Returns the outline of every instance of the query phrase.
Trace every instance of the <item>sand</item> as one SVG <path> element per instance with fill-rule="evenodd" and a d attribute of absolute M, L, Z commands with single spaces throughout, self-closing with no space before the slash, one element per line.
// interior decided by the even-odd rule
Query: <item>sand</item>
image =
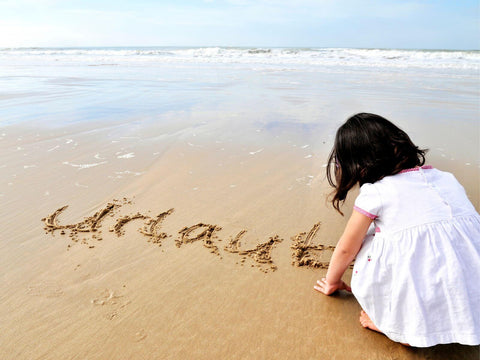
<path fill-rule="evenodd" d="M 10 64 L 6 78 L 9 91 L 0 104 L 0 159 L 0 359 L 428 359 L 479 359 L 479 348 L 452 344 L 425 349 L 407 348 L 359 325 L 360 308 L 352 294 L 342 292 L 328 298 L 313 290 L 316 280 L 324 276 L 333 250 L 349 215 L 356 190 L 347 198 L 343 218 L 325 200 L 330 191 L 325 176 L 325 165 L 336 128 L 347 116 L 359 111 L 378 112 L 404 128 L 419 146 L 429 148 L 427 164 L 455 173 L 478 211 L 480 207 L 480 179 L 477 75 L 455 70 L 296 67 L 219 64 L 183 64 L 138 66 L 76 66 L 51 61 L 51 66 Z M 349 283 L 350 268 L 343 279 Z"/>
<path fill-rule="evenodd" d="M 358 321 L 360 307 L 352 295 L 344 291 L 328 298 L 312 290 L 316 280 L 325 275 L 331 253 L 346 221 L 324 201 L 329 191 L 324 174 L 328 137 L 315 140 L 303 137 L 300 143 L 294 133 L 288 132 L 275 141 L 246 145 L 197 135 L 170 141 L 159 156 L 152 154 L 160 150 L 149 144 L 143 156 L 128 147 L 139 140 L 127 139 L 119 155 L 114 142 L 109 149 L 103 140 L 80 133 L 66 135 L 109 160 L 105 165 L 75 167 L 70 165 L 94 164 L 80 159 L 64 164 L 64 153 L 52 151 L 39 164 L 35 175 L 28 174 L 33 168 L 24 168 L 25 176 L 17 176 L 17 184 L 6 187 L 5 205 L 11 211 L 3 213 L 2 269 L 0 358 L 5 359 L 213 359 L 312 359 L 478 359 L 478 348 L 452 344 L 425 349 L 408 348 L 392 342 L 382 335 L 362 328 Z M 65 148 L 71 144 L 59 134 L 40 133 L 30 145 L 46 153 L 55 141 Z M 353 194 L 346 201 L 346 217 L 351 211 Z M 131 162 L 122 172 L 115 168 L 126 161 Z M 138 156 L 125 159 L 120 156 L 131 153 Z M 349 280 L 352 271 L 348 269 L 344 279 Z M 108 178 L 112 174 L 121 173 L 117 179 Z M 16 194 L 20 182 L 22 191 Z"/>

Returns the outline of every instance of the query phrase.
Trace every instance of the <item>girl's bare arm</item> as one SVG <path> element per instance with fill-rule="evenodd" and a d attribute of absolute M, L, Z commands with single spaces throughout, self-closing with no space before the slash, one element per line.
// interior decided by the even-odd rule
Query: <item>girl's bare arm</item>
<path fill-rule="evenodd" d="M 353 260 L 361 248 L 362 242 L 365 237 L 372 220 L 366 216 L 354 210 L 339 241 L 333 253 L 327 273 L 326 278 L 319 280 L 314 288 L 318 291 L 327 295 L 331 294 L 337 290 L 343 289 L 350 290 L 350 289 L 341 279 L 346 269 Z"/>

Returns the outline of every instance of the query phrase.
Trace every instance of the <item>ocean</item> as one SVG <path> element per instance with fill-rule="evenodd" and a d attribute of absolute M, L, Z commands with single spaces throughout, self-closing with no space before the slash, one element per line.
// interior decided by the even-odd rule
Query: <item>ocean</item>
<path fill-rule="evenodd" d="M 104 120 L 114 121 L 153 117 L 181 112 L 176 118 L 185 118 L 185 112 L 193 109 L 236 116 L 240 113 L 252 112 L 241 117 L 243 122 L 257 119 L 308 123 L 337 113 L 341 116 L 360 109 L 391 112 L 400 105 L 405 110 L 405 101 L 413 97 L 415 101 L 407 107 L 416 106 L 423 98 L 426 103 L 460 101 L 463 105 L 456 112 L 469 107 L 471 112 L 467 117 L 478 120 L 476 108 L 479 91 L 480 51 L 306 48 L 233 48 L 211 47 L 190 48 L 170 47 L 136 47 L 114 48 L 0 48 L 0 125 L 27 123 L 42 126 L 60 126 L 73 123 Z M 422 107 L 421 115 L 430 116 L 429 112 Z M 442 112 L 442 106 L 437 106 L 431 111 Z M 450 116 L 451 109 L 447 107 L 446 111 Z"/>
<path fill-rule="evenodd" d="M 428 160 L 456 173 L 471 190 L 475 204 L 479 203 L 478 183 L 480 164 L 480 76 L 480 51 L 314 48 L 136 47 L 112 48 L 0 48 L 0 140 L 4 155 L 0 159 L 0 166 L 6 166 L 0 179 L 3 185 L 11 183 L 12 176 L 42 162 L 39 150 L 43 145 L 46 157 L 57 151 L 63 146 L 72 147 L 72 154 L 61 159 L 58 166 L 104 164 L 97 150 L 77 148 L 74 135 L 86 134 L 99 141 L 114 154 L 151 152 L 152 143 L 159 148 L 154 153 L 161 153 L 162 144 L 181 141 L 202 146 L 224 142 L 251 146 L 252 153 L 270 146 L 285 146 L 297 143 L 309 144 L 310 155 L 323 164 L 338 126 L 349 116 L 358 112 L 373 112 L 384 116 L 403 128 L 420 147 L 429 149 Z M 13 165 L 12 160 L 28 141 L 31 145 L 30 151 L 24 151 L 23 164 Z M 38 140 L 47 137 L 63 137 L 67 138 L 44 145 Z M 147 170 L 141 165 L 128 171 L 140 173 Z"/>

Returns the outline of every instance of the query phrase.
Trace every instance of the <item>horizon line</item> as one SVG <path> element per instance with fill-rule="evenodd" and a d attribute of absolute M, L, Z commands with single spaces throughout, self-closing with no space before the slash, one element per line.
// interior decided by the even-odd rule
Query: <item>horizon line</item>
<path fill-rule="evenodd" d="M 94 45 L 56 46 L 0 46 L 0 50 L 19 49 L 61 49 L 108 48 L 112 49 L 119 48 L 199 48 L 214 48 L 237 49 L 260 49 L 264 48 L 269 49 L 347 49 L 370 50 L 403 50 L 418 51 L 422 50 L 433 51 L 480 51 L 480 48 L 434 48 L 402 47 L 356 47 L 334 46 L 269 46 L 242 45 L 238 46 L 232 45 Z"/>

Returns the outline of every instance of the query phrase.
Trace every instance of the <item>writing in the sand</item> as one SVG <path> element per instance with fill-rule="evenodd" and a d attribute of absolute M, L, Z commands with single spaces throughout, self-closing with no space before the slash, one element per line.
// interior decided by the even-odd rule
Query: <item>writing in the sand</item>
<path fill-rule="evenodd" d="M 77 223 L 64 225 L 58 222 L 58 217 L 69 205 L 64 206 L 42 219 L 45 225 L 46 233 L 54 234 L 55 231 L 59 231 L 61 235 L 68 235 L 73 242 L 86 244 L 90 248 L 94 248 L 92 241 L 102 241 L 102 223 L 107 216 L 113 217 L 116 223 L 108 229 L 119 237 L 125 235 L 124 226 L 134 220 L 139 220 L 143 222 L 143 226 L 137 230 L 152 243 L 161 246 L 163 241 L 171 236 L 161 230 L 161 226 L 164 220 L 174 212 L 173 207 L 153 217 L 139 212 L 129 215 L 117 216 L 120 208 L 126 204 L 132 204 L 131 200 L 125 198 L 121 200 L 113 200 L 94 214 Z M 256 266 L 265 272 L 278 270 L 271 255 L 277 244 L 283 241 L 278 235 L 271 236 L 266 242 L 258 244 L 252 249 L 244 249 L 241 244 L 242 237 L 246 234 L 248 230 L 242 230 L 229 240 L 221 251 L 217 242 L 223 241 L 216 234 L 222 229 L 219 225 L 200 223 L 179 229 L 175 243 L 177 247 L 194 242 L 201 242 L 205 248 L 209 249 L 211 253 L 222 256 L 222 252 L 237 254 L 240 258 L 239 262 L 242 266 L 249 257 L 253 262 L 252 267 Z M 328 268 L 328 261 L 321 261 L 319 255 L 324 251 L 333 251 L 335 247 L 330 245 L 314 244 L 313 239 L 321 226 L 319 221 L 307 232 L 302 232 L 292 237 L 292 243 L 290 247 L 292 251 L 292 265 L 300 267 L 321 268 Z"/>

